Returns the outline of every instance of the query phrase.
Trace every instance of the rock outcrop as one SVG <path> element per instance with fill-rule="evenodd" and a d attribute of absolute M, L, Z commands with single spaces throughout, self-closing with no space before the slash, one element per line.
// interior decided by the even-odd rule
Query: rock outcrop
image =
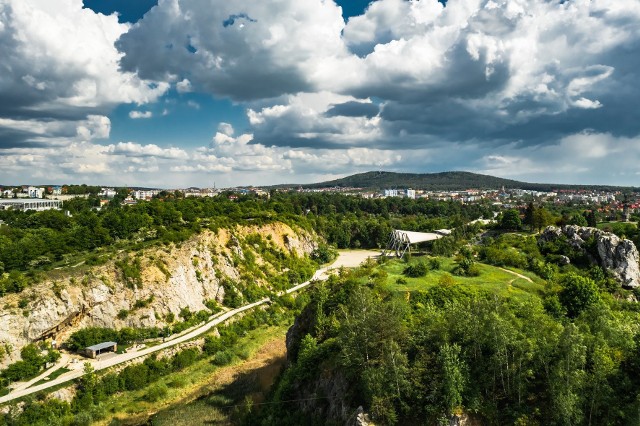
<path fill-rule="evenodd" d="M 614 234 L 606 232 L 590 227 L 581 227 L 573 225 L 568 225 L 561 228 L 550 226 L 543 231 L 539 238 L 540 242 L 554 241 L 564 237 L 574 249 L 587 250 L 587 242 L 592 240 L 596 247 L 591 247 L 591 254 L 596 262 L 608 271 L 621 283 L 623 287 L 632 288 L 640 286 L 639 252 L 632 241 L 620 238 Z"/>
<path fill-rule="evenodd" d="M 259 234 L 269 249 L 300 256 L 311 253 L 317 246 L 316 237 L 302 230 L 295 230 L 281 222 L 262 226 L 237 226 L 231 229 L 221 229 L 216 232 L 205 231 L 178 245 L 152 247 L 140 252 L 120 253 L 102 266 L 70 268 L 67 272 L 55 271 L 43 282 L 28 288 L 20 294 L 10 294 L 0 299 L 0 344 L 8 349 L 8 354 L 0 363 L 0 368 L 19 359 L 20 349 L 28 343 L 46 338 L 56 338 L 60 344 L 74 331 L 80 328 L 93 326 L 114 328 L 131 327 L 165 327 L 170 312 L 176 319 L 183 307 L 195 312 L 206 309 L 205 302 L 212 300 L 223 301 L 225 281 L 237 282 L 238 291 L 243 289 L 242 263 L 234 265 L 234 259 L 246 256 L 241 250 L 255 250 L 251 244 L 242 244 L 247 236 Z M 117 261 L 139 265 L 140 278 L 139 285 L 128 285 L 121 270 L 117 265 Z M 261 270 L 276 274 L 281 273 L 273 265 L 263 260 L 256 249 L 252 255 Z M 255 279 L 258 285 L 269 286 L 265 280 Z"/>

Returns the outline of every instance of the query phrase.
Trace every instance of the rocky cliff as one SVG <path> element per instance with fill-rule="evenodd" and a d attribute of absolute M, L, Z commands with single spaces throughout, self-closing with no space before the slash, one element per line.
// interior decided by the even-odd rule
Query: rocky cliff
<path fill-rule="evenodd" d="M 164 327 L 172 313 L 176 318 L 184 307 L 194 312 L 206 309 L 205 302 L 213 300 L 222 302 L 226 287 L 232 283 L 240 293 L 247 284 L 269 287 L 269 278 L 283 272 L 280 265 L 274 260 L 293 255 L 301 257 L 312 252 L 317 246 L 316 237 L 308 232 L 279 223 L 261 226 L 238 226 L 232 229 L 221 229 L 216 232 L 206 231 L 179 245 L 155 246 L 136 252 L 121 251 L 103 265 L 92 267 L 81 265 L 66 271 L 52 271 L 48 278 L 18 294 L 7 295 L 0 300 L 0 344 L 9 349 L 9 356 L 2 359 L 1 367 L 18 359 L 20 349 L 28 343 L 45 338 L 55 338 L 60 342 L 77 329 L 91 326 L 117 328 L 126 327 Z M 244 265 L 250 262 L 262 272 L 257 276 L 251 275 Z M 271 256 L 263 256 L 268 251 Z"/>
<path fill-rule="evenodd" d="M 539 238 L 541 242 L 546 242 L 564 239 L 575 249 L 586 250 L 591 249 L 591 255 L 597 263 L 611 273 L 624 287 L 631 288 L 640 286 L 639 252 L 632 241 L 620 238 L 614 234 L 602 231 L 595 228 L 568 225 L 561 228 L 550 226 L 545 229 Z"/>

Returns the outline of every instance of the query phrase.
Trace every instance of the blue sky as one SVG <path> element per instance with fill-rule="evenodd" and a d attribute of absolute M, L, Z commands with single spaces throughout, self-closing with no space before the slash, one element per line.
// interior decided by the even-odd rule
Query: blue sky
<path fill-rule="evenodd" d="M 156 0 L 83 0 L 84 7 L 89 8 L 95 11 L 107 15 L 117 12 L 119 15 L 119 21 L 134 23 L 141 19 L 146 12 L 159 2 Z M 335 2 L 342 7 L 342 14 L 345 19 L 362 14 L 369 3 L 369 0 L 340 0 Z"/>
<path fill-rule="evenodd" d="M 3 54 L 0 75 L 0 182 L 125 184 L 163 187 L 264 184 L 319 181 L 370 170 L 421 172 L 463 170 L 528 181 L 628 185 L 640 186 L 640 29 L 640 4 L 635 0 L 602 0 L 562 2 L 539 0 L 389 0 L 361 1 L 301 0 L 6 0 L 0 7 L 0 44 Z"/>
<path fill-rule="evenodd" d="M 129 113 L 136 110 L 135 105 L 120 105 L 109 115 L 112 125 L 110 138 L 117 140 L 134 140 L 147 143 L 171 144 L 179 141 L 181 145 L 195 147 L 204 141 L 208 141 L 215 132 L 217 124 L 213 119 L 231 124 L 236 129 L 244 131 L 248 124 L 244 108 L 225 98 L 217 98 L 207 94 L 179 94 L 173 89 L 157 104 L 145 110 L 153 112 L 153 118 L 141 120 L 130 120 Z M 152 7 L 157 5 L 158 0 L 83 0 L 84 7 L 106 15 L 117 13 L 119 22 L 124 23 L 137 23 Z M 343 0 L 335 2 L 341 6 L 344 19 L 362 14 L 369 4 L 368 0 Z M 189 128 L 189 138 L 184 138 L 185 128 Z"/>

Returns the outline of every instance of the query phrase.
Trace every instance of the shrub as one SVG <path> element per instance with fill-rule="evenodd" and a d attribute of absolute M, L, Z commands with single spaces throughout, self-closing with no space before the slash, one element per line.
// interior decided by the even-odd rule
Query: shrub
<path fill-rule="evenodd" d="M 464 257 L 464 258 L 459 259 L 458 264 L 453 270 L 452 273 L 459 276 L 473 277 L 479 275 L 480 271 L 478 267 L 472 259 Z"/>
<path fill-rule="evenodd" d="M 133 289 L 137 288 L 142 287 L 141 264 L 140 259 L 136 258 L 132 261 L 127 257 L 121 261 L 117 261 L 115 264 L 119 269 L 121 273 L 122 279 L 127 287 Z"/>
<path fill-rule="evenodd" d="M 311 255 L 311 259 L 319 263 L 320 264 L 324 264 L 328 263 L 332 261 L 336 258 L 338 254 L 336 250 L 325 244 L 321 244 L 313 251 Z"/>
<path fill-rule="evenodd" d="M 422 277 L 426 275 L 428 271 L 427 265 L 423 262 L 419 262 L 408 266 L 404 269 L 403 274 L 409 277 L 415 278 Z"/>
<path fill-rule="evenodd" d="M 184 377 L 176 377 L 169 383 L 169 387 L 176 388 L 181 388 L 187 385 L 188 384 L 188 380 Z"/>
<path fill-rule="evenodd" d="M 451 287 L 455 284 L 455 280 L 450 274 L 446 273 L 445 274 L 441 276 L 438 282 L 439 285 L 443 287 Z"/>
<path fill-rule="evenodd" d="M 168 392 L 168 389 L 166 385 L 162 383 L 156 383 L 158 384 L 151 385 L 148 390 L 145 396 L 145 400 L 149 402 L 156 402 L 166 396 Z"/>
<path fill-rule="evenodd" d="M 117 318 L 121 320 L 123 320 L 127 318 L 129 314 L 129 311 L 125 309 L 121 309 L 117 315 Z"/>
<path fill-rule="evenodd" d="M 193 364 L 197 360 L 198 356 L 198 351 L 194 349 L 187 349 L 177 353 L 173 358 L 172 362 L 174 370 L 179 370 L 187 367 Z"/>
<path fill-rule="evenodd" d="M 215 353 L 213 360 L 214 365 L 222 366 L 230 364 L 233 358 L 233 357 L 232 353 L 227 350 L 223 350 L 225 351 L 219 351 Z"/>
<path fill-rule="evenodd" d="M 236 289 L 232 283 L 225 283 L 224 287 L 225 291 L 223 302 L 223 304 L 232 308 L 237 308 L 241 306 L 242 302 L 242 297 Z"/>
<path fill-rule="evenodd" d="M 429 268 L 432 270 L 440 270 L 441 266 L 441 260 L 437 258 L 434 257 L 429 259 Z"/>

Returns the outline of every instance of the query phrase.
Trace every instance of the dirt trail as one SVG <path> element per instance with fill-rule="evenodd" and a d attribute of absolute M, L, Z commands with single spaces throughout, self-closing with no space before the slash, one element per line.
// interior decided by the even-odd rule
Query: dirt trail
<path fill-rule="evenodd" d="M 498 268 L 501 270 L 508 273 L 516 276 L 529 282 L 529 283 L 533 283 L 533 282 L 530 278 L 523 275 L 507 269 L 503 268 Z M 509 283 L 510 285 L 515 279 L 511 281 Z"/>

